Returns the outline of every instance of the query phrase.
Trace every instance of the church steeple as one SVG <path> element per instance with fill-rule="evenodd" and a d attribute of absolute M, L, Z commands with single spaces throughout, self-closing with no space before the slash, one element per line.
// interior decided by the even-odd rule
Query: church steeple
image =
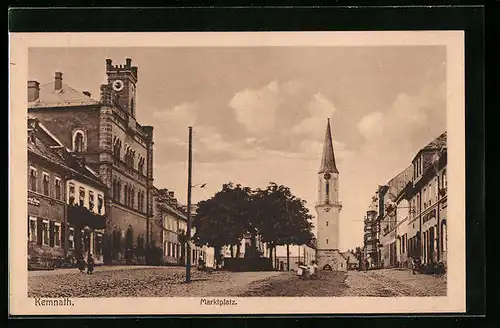
<path fill-rule="evenodd" d="M 333 147 L 332 137 L 331 133 L 330 124 L 330 119 L 328 118 L 324 144 L 323 147 L 323 151 L 320 169 L 318 173 L 339 173 L 336 165 Z"/>

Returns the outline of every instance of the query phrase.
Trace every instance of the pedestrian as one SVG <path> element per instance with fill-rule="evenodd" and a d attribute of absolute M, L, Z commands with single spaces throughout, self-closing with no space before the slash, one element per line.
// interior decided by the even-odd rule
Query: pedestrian
<path fill-rule="evenodd" d="M 94 260 L 91 253 L 90 255 L 89 253 L 87 261 L 87 274 L 92 274 L 94 269 Z"/>
<path fill-rule="evenodd" d="M 415 261 L 413 257 L 410 257 L 410 261 L 412 270 L 412 274 L 414 275 L 416 274 L 415 269 Z"/>
<path fill-rule="evenodd" d="M 84 273 L 86 264 L 82 254 L 78 257 L 77 264 L 77 268 L 79 269 L 80 273 Z"/>
<path fill-rule="evenodd" d="M 201 254 L 200 255 L 198 261 L 198 268 L 199 270 L 203 270 L 205 267 L 203 258 Z"/>
<path fill-rule="evenodd" d="M 309 274 L 312 280 L 313 279 L 317 278 L 317 275 L 318 267 L 315 260 L 313 260 L 312 262 L 311 260 L 311 265 L 309 267 Z"/>

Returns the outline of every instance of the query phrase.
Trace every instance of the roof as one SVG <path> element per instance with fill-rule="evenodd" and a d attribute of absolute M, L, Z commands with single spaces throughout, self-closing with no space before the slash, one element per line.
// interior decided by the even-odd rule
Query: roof
<path fill-rule="evenodd" d="M 68 170 L 78 173 L 79 175 L 91 180 L 95 183 L 104 186 L 104 184 L 99 180 L 99 175 L 87 166 L 78 162 L 78 158 L 72 153 L 63 147 L 60 148 L 61 152 L 57 151 L 45 142 L 34 132 L 34 142 L 27 142 L 28 151 L 45 159 Z M 38 122 L 37 126 L 42 128 L 42 130 L 38 130 L 38 133 L 46 133 L 51 139 L 53 136 L 48 129 Z M 53 139 L 56 144 L 60 144 L 60 140 Z"/>
<path fill-rule="evenodd" d="M 425 149 L 423 150 L 433 150 L 445 148 L 447 147 L 447 133 L 446 131 L 423 148 Z"/>
<path fill-rule="evenodd" d="M 100 102 L 69 86 L 63 83 L 61 90 L 55 90 L 54 87 L 54 82 L 40 85 L 39 98 L 35 101 L 28 104 L 29 108 L 59 107 L 77 106 L 96 105 Z"/>
<path fill-rule="evenodd" d="M 433 140 L 423 148 L 419 150 L 412 160 L 412 163 L 422 152 L 427 151 L 431 151 L 442 150 L 447 148 L 447 133 L 446 131 Z"/>
<path fill-rule="evenodd" d="M 51 149 L 49 146 L 42 142 L 39 138 L 35 136 L 35 138 L 34 143 L 30 142 L 27 143 L 28 149 L 28 151 L 45 158 L 54 163 L 63 167 L 67 167 L 66 162 L 65 164 L 64 158 Z"/>
<path fill-rule="evenodd" d="M 332 138 L 330 126 L 330 121 L 328 118 L 327 126 L 324 143 L 320 171 L 317 173 L 339 173 L 337 168 L 334 154 Z"/>

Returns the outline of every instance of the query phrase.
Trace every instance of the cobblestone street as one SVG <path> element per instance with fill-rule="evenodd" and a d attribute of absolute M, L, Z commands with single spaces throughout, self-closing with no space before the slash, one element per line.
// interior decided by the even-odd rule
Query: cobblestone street
<path fill-rule="evenodd" d="M 184 283 L 185 275 L 185 268 L 179 267 L 98 267 L 92 275 L 83 274 L 74 269 L 67 269 L 52 271 L 33 271 L 28 274 L 28 297 L 145 297 L 198 296 L 229 295 L 225 290 L 239 288 L 244 291 L 244 286 L 256 281 L 279 275 L 279 272 L 221 272 L 208 273 L 192 270 L 192 282 L 188 284 Z"/>
<path fill-rule="evenodd" d="M 383 270 L 359 271 L 350 271 L 345 282 L 347 287 L 341 296 L 363 296 L 386 297 L 411 296 L 415 297 L 422 296 L 446 296 L 447 292 L 446 276 L 436 276 L 420 274 L 413 275 L 410 270 L 388 269 Z"/>
<path fill-rule="evenodd" d="M 299 296 L 314 297 L 352 297 L 361 296 L 384 297 L 413 296 L 446 296 L 446 276 L 433 276 L 420 274 L 414 275 L 408 270 L 387 269 L 362 272 L 355 271 L 339 272 L 323 271 L 317 280 L 301 280 L 292 272 L 231 272 L 223 271 L 208 273 L 192 270 L 192 283 L 184 284 L 185 269 L 180 267 L 99 267 L 92 275 L 82 274 L 74 270 L 39 271 L 29 272 L 28 285 L 30 297 L 126 297 L 231 296 L 235 297 L 274 296 L 295 297 Z"/>

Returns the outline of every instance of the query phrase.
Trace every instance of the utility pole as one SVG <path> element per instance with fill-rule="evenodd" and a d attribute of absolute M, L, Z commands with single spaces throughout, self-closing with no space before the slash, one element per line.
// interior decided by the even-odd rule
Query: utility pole
<path fill-rule="evenodd" d="M 187 201 L 187 238 L 186 247 L 187 251 L 186 258 L 186 283 L 189 283 L 191 280 L 191 249 L 190 245 L 191 233 L 191 199 L 192 177 L 192 127 L 189 127 L 189 132 L 188 155 L 188 178 Z"/>

